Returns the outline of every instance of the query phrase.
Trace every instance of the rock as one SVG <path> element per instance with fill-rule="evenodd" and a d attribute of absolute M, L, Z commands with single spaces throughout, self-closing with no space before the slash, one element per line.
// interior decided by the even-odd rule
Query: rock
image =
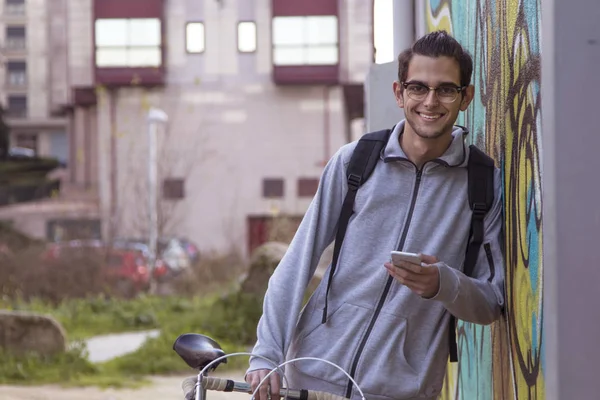
<path fill-rule="evenodd" d="M 255 294 L 262 297 L 266 291 L 268 284 L 268 280 L 283 257 L 288 248 L 287 244 L 279 242 L 269 242 L 262 245 L 255 250 L 251 257 L 249 269 L 247 273 L 243 278 L 240 289 L 242 293 Z"/>
<path fill-rule="evenodd" d="M 62 352 L 66 350 L 66 335 L 64 329 L 56 320 L 49 316 L 32 313 L 0 310 L 0 347 L 14 354 L 21 355 L 28 352 L 33 352 L 43 355 L 50 355 Z"/>

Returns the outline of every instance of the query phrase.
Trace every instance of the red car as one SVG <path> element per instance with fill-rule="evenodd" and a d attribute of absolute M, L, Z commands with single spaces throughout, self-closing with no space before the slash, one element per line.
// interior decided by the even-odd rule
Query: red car
<path fill-rule="evenodd" d="M 106 266 L 108 275 L 112 278 L 116 278 L 117 288 L 121 294 L 130 296 L 140 292 L 148 290 L 150 285 L 150 273 L 147 260 L 141 251 L 128 249 L 109 249 L 107 252 Z"/>

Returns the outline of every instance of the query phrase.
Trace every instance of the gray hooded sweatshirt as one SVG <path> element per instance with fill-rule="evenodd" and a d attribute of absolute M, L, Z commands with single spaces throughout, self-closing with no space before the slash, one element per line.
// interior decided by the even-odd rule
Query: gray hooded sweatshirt
<path fill-rule="evenodd" d="M 502 215 L 501 172 L 495 171 L 495 201 L 484 221 L 484 241 L 471 278 L 462 273 L 472 214 L 468 203 L 467 174 L 468 147 L 464 137 L 467 133 L 461 128 L 454 128 L 452 143 L 441 158 L 428 162 L 419 170 L 404 154 L 398 140 L 405 124 L 402 120 L 394 129 L 372 175 L 357 192 L 353 215 L 348 226 L 328 298 L 328 314 L 326 323 L 321 323 L 327 282 L 325 277 L 302 311 L 303 296 L 323 251 L 335 238 L 337 223 L 347 188 L 346 168 L 357 142 L 344 145 L 326 166 L 317 192 L 287 252 L 270 279 L 257 332 L 258 339 L 253 352 L 279 363 L 298 357 L 319 357 L 335 363 L 351 374 L 368 399 L 436 399 L 441 390 L 448 360 L 448 325 L 451 314 L 463 320 L 479 324 L 490 324 L 500 316 L 504 301 L 504 263 L 502 251 Z M 390 277 L 383 265 L 390 260 L 390 251 L 398 250 L 437 256 L 439 260 L 440 290 L 432 299 L 424 299 Z M 290 387 L 325 391 L 358 399 L 358 392 L 343 373 L 328 364 L 317 361 L 299 361 L 285 366 L 285 373 Z M 250 371 L 263 368 L 272 369 L 273 365 L 255 357 L 250 360 Z"/>

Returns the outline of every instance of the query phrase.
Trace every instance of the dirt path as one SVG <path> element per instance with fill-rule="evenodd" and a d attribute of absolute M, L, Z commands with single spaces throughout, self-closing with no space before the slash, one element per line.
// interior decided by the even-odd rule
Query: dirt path
<path fill-rule="evenodd" d="M 179 376 L 175 377 L 151 377 L 153 384 L 139 389 L 101 389 L 93 387 L 81 388 L 64 388 L 54 385 L 48 385 L 32 387 L 14 386 L 6 386 L 0 385 L 0 399 L 5 400 L 169 400 L 173 399 L 178 400 L 183 399 L 181 384 L 184 377 Z M 209 392 L 208 400 L 249 400 L 250 396 L 238 393 Z M 243 371 L 227 374 L 228 378 L 243 381 Z"/>
<path fill-rule="evenodd" d="M 135 351 L 145 343 L 146 339 L 159 337 L 160 331 L 156 329 L 147 331 L 133 332 L 96 336 L 86 340 L 86 345 L 88 352 L 88 358 L 90 362 L 97 363 L 107 361 L 113 358 Z"/>

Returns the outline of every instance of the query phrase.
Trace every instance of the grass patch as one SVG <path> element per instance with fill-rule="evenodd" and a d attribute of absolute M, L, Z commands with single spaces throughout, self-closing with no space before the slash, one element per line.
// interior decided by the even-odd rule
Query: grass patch
<path fill-rule="evenodd" d="M 9 353 L 0 351 L 0 356 L 3 360 L 0 364 L 0 384 L 8 384 L 35 385 L 59 382 L 66 386 L 85 386 L 92 385 L 102 387 L 137 387 L 149 381 L 139 376 L 125 376 L 99 365 L 95 365 L 88 361 L 82 343 L 77 343 L 64 353 L 45 357 L 35 354 L 17 357 Z"/>
<path fill-rule="evenodd" d="M 166 374 L 192 371 L 172 348 L 174 342 L 179 335 L 186 333 L 202 333 L 216 340 L 226 353 L 247 352 L 256 339 L 256 327 L 262 311 L 262 300 L 250 295 L 240 294 L 233 294 L 229 296 L 209 300 L 184 318 L 173 319 L 169 324 L 162 327 L 159 337 L 149 340 L 137 351 L 110 361 L 104 364 L 107 368 L 125 375 L 146 374 Z M 226 364 L 219 367 L 220 370 L 245 369 L 248 364 L 248 357 L 229 357 Z"/>
<path fill-rule="evenodd" d="M 99 297 L 83 299 L 64 300 L 55 307 L 39 300 L 33 300 L 29 302 L 0 300 L 0 308 L 11 310 L 27 311 L 50 315 L 59 321 L 66 331 L 71 341 L 87 338 L 98 335 L 161 328 L 170 324 L 175 320 L 190 318 L 195 313 L 209 304 L 210 300 L 199 298 L 189 298 L 141 296 L 133 300 Z"/>
<path fill-rule="evenodd" d="M 88 361 L 86 352 L 81 343 L 76 342 L 69 351 L 61 355 L 43 358 L 35 355 L 19 358 L 6 354 L 0 354 L 3 360 L 0 370 L 0 383 L 36 384 L 45 383 L 59 383 L 67 385 L 92 385 L 104 387 L 134 387 L 145 383 L 144 376 L 157 374 L 194 373 L 172 349 L 173 343 L 180 334 L 193 332 L 207 335 L 219 342 L 226 353 L 243 352 L 248 350 L 255 340 L 256 325 L 261 314 L 262 299 L 242 294 L 232 294 L 227 296 L 206 298 L 144 297 L 129 301 L 113 299 L 97 299 L 64 301 L 55 310 L 41 302 L 12 303 L 12 308 L 51 314 L 61 322 L 71 337 L 83 338 L 98 334 L 139 329 L 158 328 L 162 333 L 156 338 L 150 339 L 137 351 L 101 364 L 93 364 Z M 238 370 L 247 368 L 248 357 L 230 357 L 225 364 L 220 366 L 218 370 Z"/>

